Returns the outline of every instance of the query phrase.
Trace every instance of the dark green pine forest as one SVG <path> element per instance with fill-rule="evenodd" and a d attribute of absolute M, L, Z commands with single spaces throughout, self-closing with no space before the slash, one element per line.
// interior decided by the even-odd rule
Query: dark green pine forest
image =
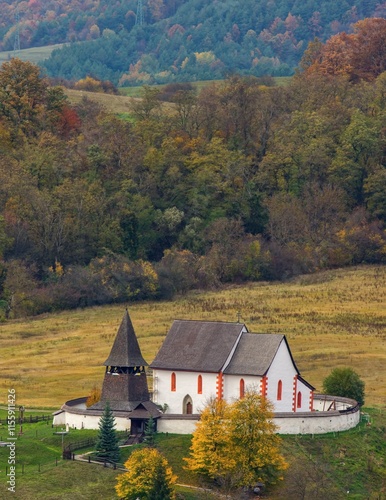
<path fill-rule="evenodd" d="M 235 74 L 260 76 L 265 75 L 280 76 L 293 74 L 309 42 L 317 36 L 323 43 L 331 36 L 344 31 L 351 33 L 354 22 L 369 17 L 386 17 L 386 8 L 383 0 L 308 0 L 266 0 L 237 2 L 233 0 L 218 0 L 210 2 L 202 0 L 143 0 L 142 16 L 138 15 L 138 0 L 120 0 L 113 2 L 102 0 L 65 1 L 31 0 L 19 3 L 0 2 L 0 36 L 3 50 L 13 50 L 16 28 L 20 35 L 21 48 L 67 42 L 71 45 L 53 53 L 51 58 L 44 63 L 48 75 L 71 80 L 78 80 L 88 75 L 120 85 L 146 84 L 215 79 L 223 78 Z"/>

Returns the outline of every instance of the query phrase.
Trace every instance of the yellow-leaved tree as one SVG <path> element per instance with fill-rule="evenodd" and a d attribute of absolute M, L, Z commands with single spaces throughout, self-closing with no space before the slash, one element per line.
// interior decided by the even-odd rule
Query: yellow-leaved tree
<path fill-rule="evenodd" d="M 176 476 L 174 476 L 172 470 L 164 456 L 156 448 L 144 448 L 133 452 L 125 464 L 127 472 L 119 476 L 117 484 L 115 488 L 120 499 L 125 500 L 175 500 L 175 494 L 173 486 L 176 481 Z"/>
<path fill-rule="evenodd" d="M 91 390 L 91 392 L 86 401 L 86 407 L 88 408 L 90 407 L 99 401 L 101 397 L 101 389 L 95 385 L 94 385 Z"/>
<path fill-rule="evenodd" d="M 187 469 L 200 475 L 205 478 L 214 480 L 227 491 L 241 487 L 252 488 L 258 483 L 272 484 L 281 478 L 281 473 L 287 468 L 287 464 L 280 452 L 280 438 L 276 433 L 276 427 L 273 421 L 272 405 L 267 399 L 261 397 L 255 390 L 246 390 L 245 397 L 230 404 L 222 400 L 211 400 L 202 413 L 201 418 L 193 435 L 190 457 L 185 459 L 187 463 Z"/>
<path fill-rule="evenodd" d="M 239 484 L 243 486 L 252 486 L 257 482 L 273 483 L 281 477 L 281 472 L 287 468 L 287 464 L 280 452 L 281 438 L 276 434 L 277 428 L 273 421 L 273 407 L 271 402 L 266 398 L 261 397 L 256 391 L 246 391 L 245 397 L 236 401 L 231 405 L 230 426 L 231 447 L 237 470 L 242 472 Z"/>
<path fill-rule="evenodd" d="M 230 406 L 223 400 L 212 399 L 201 413 L 200 420 L 193 435 L 191 449 L 191 457 L 183 459 L 187 462 L 187 469 L 198 474 L 218 480 L 226 487 L 233 487 L 236 462 L 230 449 L 231 436 L 230 435 Z"/>

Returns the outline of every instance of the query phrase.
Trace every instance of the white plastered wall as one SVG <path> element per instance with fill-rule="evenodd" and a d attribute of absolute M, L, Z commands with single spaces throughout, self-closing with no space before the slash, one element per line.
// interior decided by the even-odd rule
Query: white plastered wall
<path fill-rule="evenodd" d="M 240 382 L 242 378 L 244 381 L 244 386 L 245 390 L 256 390 L 258 393 L 260 390 L 261 377 L 255 376 L 226 375 L 224 375 L 224 389 L 223 396 L 226 401 L 230 403 L 240 398 Z"/>
<path fill-rule="evenodd" d="M 76 429 L 99 429 L 99 424 L 100 416 L 90 415 L 85 415 L 73 413 L 65 411 L 57 416 L 54 417 L 53 425 L 58 426 L 65 426 L 67 430 Z M 130 419 L 126 418 L 119 417 L 115 417 L 115 421 L 116 425 L 115 429 L 119 431 L 124 431 L 131 428 L 131 424 Z"/>
<path fill-rule="evenodd" d="M 294 377 L 297 373 L 293 363 L 285 341 L 283 340 L 280 345 L 272 363 L 267 373 L 267 397 L 274 405 L 274 412 L 291 412 L 293 403 L 293 389 Z M 278 384 L 280 379 L 282 382 L 282 396 L 280 401 L 277 400 Z"/>
<path fill-rule="evenodd" d="M 300 413 L 292 413 L 287 416 L 282 415 L 273 419 L 273 421 L 277 427 L 277 433 L 282 434 L 321 434 L 329 432 L 338 432 L 347 430 L 353 428 L 359 423 L 360 417 L 360 411 L 347 414 L 340 414 L 337 412 L 310 413 L 306 414 Z M 169 420 L 164 418 L 159 419 L 157 428 L 159 432 L 182 434 L 189 434 L 193 433 L 196 427 L 196 421 L 192 420 L 185 420 L 182 416 L 180 420 L 176 419 Z"/>
<path fill-rule="evenodd" d="M 312 392 L 309 387 L 306 386 L 302 381 L 298 379 L 297 382 L 297 386 L 296 403 L 298 403 L 298 397 L 299 391 L 301 394 L 301 407 L 299 408 L 297 407 L 296 411 L 300 411 L 303 412 L 307 411 L 311 411 L 310 405 L 312 404 L 312 399 L 311 394 Z"/>
<path fill-rule="evenodd" d="M 174 414 L 183 414 L 183 402 L 185 397 L 189 395 L 192 401 L 193 407 L 193 413 L 199 413 L 207 404 L 210 399 L 216 396 L 216 383 L 217 375 L 213 373 L 185 372 L 181 371 L 174 371 L 176 378 L 176 391 L 171 391 L 171 378 L 173 371 L 167 370 L 158 370 L 154 369 L 153 374 L 154 389 L 153 400 L 156 404 L 162 405 L 166 403 L 168 406 L 167 413 Z M 198 377 L 200 374 L 202 378 L 202 394 L 198 394 Z"/>

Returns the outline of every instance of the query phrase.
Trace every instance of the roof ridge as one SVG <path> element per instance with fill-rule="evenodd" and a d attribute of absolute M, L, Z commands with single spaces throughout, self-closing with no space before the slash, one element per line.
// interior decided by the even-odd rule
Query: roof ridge
<path fill-rule="evenodd" d="M 211 320 L 205 320 L 185 319 L 175 319 L 172 321 L 184 321 L 188 322 L 207 323 L 219 323 L 237 325 L 245 325 L 245 323 L 241 323 L 237 321 L 231 322 L 231 321 Z"/>

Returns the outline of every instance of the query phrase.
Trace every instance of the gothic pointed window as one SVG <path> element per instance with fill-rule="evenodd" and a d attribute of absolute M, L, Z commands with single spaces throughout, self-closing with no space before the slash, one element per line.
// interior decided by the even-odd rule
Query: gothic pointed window
<path fill-rule="evenodd" d="M 171 391 L 174 392 L 176 391 L 176 374 L 173 372 L 171 375 Z"/>
<path fill-rule="evenodd" d="M 244 379 L 241 379 L 240 382 L 240 399 L 244 398 L 245 394 L 245 384 Z"/>
<path fill-rule="evenodd" d="M 302 404 L 302 393 L 299 391 L 297 395 L 297 408 L 301 408 Z"/>
<path fill-rule="evenodd" d="M 282 381 L 280 380 L 278 381 L 277 392 L 277 399 L 279 402 L 282 398 Z"/>
<path fill-rule="evenodd" d="M 197 390 L 198 394 L 202 394 L 202 377 L 200 374 L 198 377 L 197 386 Z"/>

